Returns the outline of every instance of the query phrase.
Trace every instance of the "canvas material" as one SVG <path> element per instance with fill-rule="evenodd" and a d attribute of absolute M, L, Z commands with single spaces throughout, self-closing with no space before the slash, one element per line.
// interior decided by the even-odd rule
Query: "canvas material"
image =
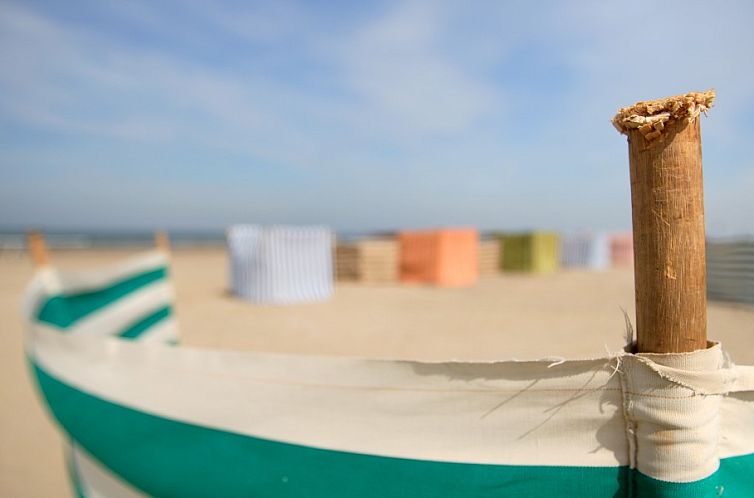
<path fill-rule="evenodd" d="M 160 251 L 151 251 L 99 271 L 60 271 L 49 267 L 39 270 L 28 287 L 22 306 L 24 315 L 33 318 L 34 326 L 63 330 L 66 334 L 85 335 L 115 335 L 126 334 L 126 338 L 152 342 L 175 343 L 178 339 L 178 325 L 173 313 L 174 291 L 169 279 L 167 255 Z"/>
<path fill-rule="evenodd" d="M 108 310 L 161 283 L 154 281 L 92 311 L 63 329 L 39 320 L 34 311 L 44 308 L 46 274 L 31 285 L 28 310 L 30 333 L 26 351 L 52 413 L 78 445 L 103 467 L 149 495 L 172 496 L 167 489 L 179 489 L 176 468 L 155 477 L 141 464 L 163 452 L 174 467 L 198 455 L 258 462 L 254 469 L 226 466 L 227 480 L 239 494 L 268 482 L 271 475 L 285 471 L 311 489 L 357 465 L 360 482 L 346 489 L 370 489 L 391 476 L 394 482 L 382 485 L 387 497 L 413 483 L 418 497 L 434 485 L 414 483 L 409 477 L 418 475 L 454 486 L 459 496 L 486 496 L 493 483 L 512 487 L 523 478 L 542 483 L 542 490 L 571 489 L 574 496 L 609 496 L 608 491 L 636 497 L 641 489 L 670 490 L 668 496 L 710 496 L 722 486 L 730 496 L 748 496 L 748 475 L 754 468 L 754 369 L 727 363 L 719 346 L 688 355 L 618 355 L 597 359 L 562 362 L 416 362 L 370 359 L 313 357 L 208 351 L 126 341 L 111 336 L 105 330 L 121 330 L 122 317 Z M 114 269 L 77 276 L 75 292 L 53 286 L 48 296 L 96 291 L 95 284 L 107 289 L 134 276 Z M 100 334 L 78 333 L 76 328 L 96 320 L 104 330 Z M 287 496 L 276 482 L 263 485 L 267 496 Z M 287 466 L 286 460 L 318 471 L 313 473 Z M 149 271 L 148 264 L 130 270 L 139 275 Z M 177 437 L 154 439 L 163 431 Z M 463 480 L 449 484 L 439 476 Z M 139 434 L 153 434 L 140 443 Z M 118 441 L 129 441 L 127 452 Z"/>

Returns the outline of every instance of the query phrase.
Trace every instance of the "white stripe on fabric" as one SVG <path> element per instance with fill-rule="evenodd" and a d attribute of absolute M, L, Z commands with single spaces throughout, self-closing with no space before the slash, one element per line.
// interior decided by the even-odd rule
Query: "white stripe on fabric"
<path fill-rule="evenodd" d="M 26 290 L 22 304 L 23 315 L 30 316 L 37 310 L 41 300 L 64 292 L 71 294 L 93 290 L 100 290 L 112 284 L 146 272 L 167 266 L 169 261 L 165 253 L 158 251 L 149 251 L 133 257 L 104 269 L 87 271 L 62 271 L 48 267 L 38 270 Z"/>
<path fill-rule="evenodd" d="M 746 366 L 736 365 L 737 378 L 734 380 L 735 391 L 754 391 L 754 366 Z"/>
<path fill-rule="evenodd" d="M 644 474 L 660 480 L 672 482 L 693 482 L 710 476 L 718 469 L 720 457 L 734 456 L 727 453 L 746 454 L 754 453 L 754 442 L 751 437 L 751 425 L 754 421 L 754 405 L 736 401 L 736 392 L 742 385 L 735 380 L 747 375 L 746 371 L 727 364 L 719 344 L 707 349 L 690 353 L 625 355 L 621 362 L 621 377 L 624 387 L 624 411 L 629 430 L 632 465 Z M 721 446 L 721 441 L 737 439 L 741 442 Z M 722 413 L 728 418 L 723 426 Z"/>
<path fill-rule="evenodd" d="M 172 317 L 168 317 L 148 329 L 138 337 L 138 342 L 145 343 L 168 343 L 176 341 L 179 339 L 179 331 L 177 323 Z"/>
<path fill-rule="evenodd" d="M 169 282 L 162 280 L 144 287 L 125 296 L 117 301 L 86 316 L 67 329 L 67 333 L 87 335 L 111 335 L 118 334 L 135 322 L 160 309 L 173 304 L 174 295 L 173 288 Z"/>
<path fill-rule="evenodd" d="M 83 449 L 74 443 L 69 448 L 69 456 L 72 460 L 72 471 L 75 472 L 78 483 L 85 498 L 147 498 L 147 496 L 136 489 L 112 472 L 91 456 Z"/>
<path fill-rule="evenodd" d="M 146 286 L 129 294 L 107 306 L 95 311 L 66 329 L 66 333 L 81 335 L 111 335 L 119 333 L 135 322 L 166 306 L 172 305 L 174 298 L 174 292 L 169 282 L 163 280 Z"/>
<path fill-rule="evenodd" d="M 52 295 L 59 294 L 62 288 L 58 278 L 58 272 L 52 268 L 46 267 L 38 270 L 29 284 L 28 284 L 21 302 L 21 307 L 23 315 L 27 317 L 32 317 L 35 315 L 43 301 Z"/>
<path fill-rule="evenodd" d="M 754 441 L 752 437 L 752 428 L 754 428 L 754 391 L 748 390 L 733 393 L 723 398 L 720 413 L 721 427 L 719 445 L 719 453 L 721 458 L 748 455 L 754 454 Z M 749 377 L 749 382 L 754 383 L 754 372 Z"/>
<path fill-rule="evenodd" d="M 184 422 L 275 440 L 334 450 L 428 460 L 494 464 L 608 466 L 628 464 L 619 383 L 609 360 L 572 361 L 548 369 L 548 362 L 456 363 L 428 363 L 203 351 L 133 343 L 109 338 L 64 336 L 40 329 L 30 350 L 32 357 L 46 372 L 83 391 L 126 406 Z"/>

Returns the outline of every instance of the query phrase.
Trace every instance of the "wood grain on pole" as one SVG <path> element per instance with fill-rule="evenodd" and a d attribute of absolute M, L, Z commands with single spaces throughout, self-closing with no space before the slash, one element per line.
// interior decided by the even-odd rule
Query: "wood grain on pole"
<path fill-rule="evenodd" d="M 696 115 L 690 114 L 684 119 L 666 119 L 660 126 L 621 130 L 628 135 L 634 245 L 637 352 L 674 353 L 695 351 L 707 347 L 706 279 L 705 272 L 705 240 L 700 119 L 698 109 Z"/>
<path fill-rule="evenodd" d="M 30 231 L 27 235 L 27 239 L 28 249 L 33 263 L 36 268 L 47 266 L 51 264 L 51 259 L 49 253 L 43 234 L 39 231 Z"/>

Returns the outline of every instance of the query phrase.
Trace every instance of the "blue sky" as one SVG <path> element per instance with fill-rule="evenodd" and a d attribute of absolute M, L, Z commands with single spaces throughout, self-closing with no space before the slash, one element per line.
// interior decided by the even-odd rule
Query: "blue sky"
<path fill-rule="evenodd" d="M 484 228 L 629 229 L 630 203 L 626 142 L 608 122 L 617 108 L 641 100 L 714 87 L 718 92 L 717 105 L 703 122 L 707 225 L 711 234 L 754 233 L 754 5 L 750 2 L 440 2 L 178 2 L 17 2 L 0 0 L 0 226 L 40 226 L 49 228 L 218 229 L 235 222 L 324 223 L 345 231 L 464 224 Z"/>

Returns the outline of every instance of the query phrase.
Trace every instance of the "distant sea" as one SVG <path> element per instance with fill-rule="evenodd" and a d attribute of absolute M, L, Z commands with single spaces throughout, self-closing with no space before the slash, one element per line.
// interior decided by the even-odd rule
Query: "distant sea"
<path fill-rule="evenodd" d="M 150 231 L 126 230 L 119 231 L 107 230 L 43 230 L 48 247 L 56 249 L 67 249 L 149 247 L 154 246 L 154 232 Z M 190 231 L 186 230 L 168 231 L 172 247 L 209 247 L 225 245 L 225 230 Z M 21 250 L 26 248 L 26 231 L 16 229 L 0 229 L 0 250 Z M 396 232 L 386 231 L 338 231 L 336 235 L 338 242 L 349 242 L 368 237 L 391 236 Z M 720 237 L 712 237 L 708 236 L 708 242 L 754 242 L 754 235 L 743 235 Z M 493 232 L 487 233 L 483 231 L 480 235 L 484 238 Z"/>
<path fill-rule="evenodd" d="M 149 247 L 154 245 L 154 231 L 127 231 L 67 230 L 44 230 L 45 239 L 49 247 L 56 249 L 68 249 Z M 176 247 L 202 247 L 223 246 L 225 242 L 225 232 L 221 230 L 209 231 L 194 231 L 177 230 L 168 232 L 171 244 Z M 22 230 L 0 230 L 0 250 L 20 250 L 26 248 L 26 232 Z M 363 237 L 388 234 L 388 232 L 366 232 L 345 231 L 336 233 L 338 240 L 343 241 L 355 240 Z"/>

